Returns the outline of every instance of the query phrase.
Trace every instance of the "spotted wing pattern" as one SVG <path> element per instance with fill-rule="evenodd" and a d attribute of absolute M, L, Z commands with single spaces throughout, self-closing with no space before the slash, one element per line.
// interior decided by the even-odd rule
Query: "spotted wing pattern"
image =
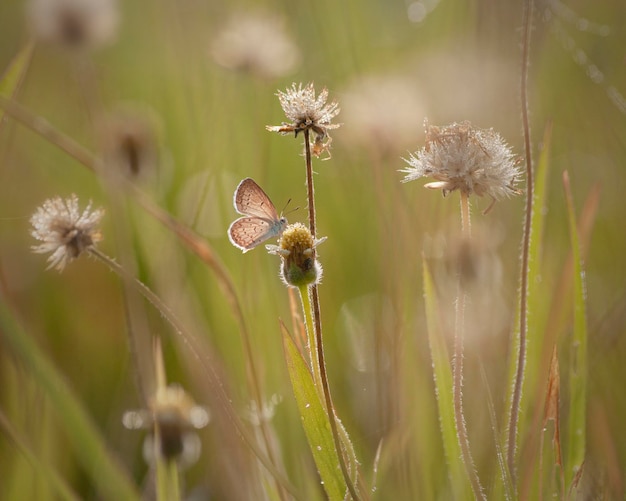
<path fill-rule="evenodd" d="M 228 232 L 229 238 L 232 244 L 240 249 L 245 253 L 270 238 L 278 236 L 282 233 L 287 223 L 286 219 L 279 216 L 273 204 L 269 198 L 253 179 L 245 178 L 239 185 L 235 191 L 234 198 L 234 206 L 237 211 L 244 216 L 234 221 L 230 226 Z"/>
<path fill-rule="evenodd" d="M 235 191 L 234 198 L 234 207 L 240 214 L 253 217 L 265 218 L 274 221 L 278 220 L 279 218 L 275 207 L 267 195 L 257 183 L 252 178 L 247 178 L 242 180 Z"/>

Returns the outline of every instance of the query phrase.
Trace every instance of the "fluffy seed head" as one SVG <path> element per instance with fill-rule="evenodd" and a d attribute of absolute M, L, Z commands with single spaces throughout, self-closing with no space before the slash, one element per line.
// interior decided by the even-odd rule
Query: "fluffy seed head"
<path fill-rule="evenodd" d="M 28 7 L 28 15 L 34 34 L 42 41 L 56 44 L 69 49 L 91 49 L 103 46 L 112 42 L 115 37 L 119 20 L 119 15 L 116 0 L 30 0 Z"/>
<path fill-rule="evenodd" d="M 265 14 L 245 14 L 239 13 L 225 26 L 212 43 L 211 50 L 212 57 L 220 66 L 232 70 L 244 71 L 263 78 L 277 78 L 291 73 L 299 63 L 301 58 L 299 50 L 285 31 L 284 24 L 281 19 Z"/>
<path fill-rule="evenodd" d="M 400 171 L 406 173 L 403 183 L 423 177 L 431 177 L 437 180 L 424 186 L 431 189 L 441 189 L 444 195 L 455 190 L 459 190 L 469 195 L 473 193 L 481 197 L 486 195 L 495 200 L 522 193 L 515 186 L 521 176 L 518 159 L 499 134 L 491 129 L 484 130 L 473 127 L 468 121 L 439 127 L 426 124 L 426 145 L 407 159 L 404 159 L 410 166 Z"/>
<path fill-rule="evenodd" d="M 328 131 L 340 127 L 342 124 L 333 124 L 332 120 L 340 111 L 338 103 L 333 101 L 329 104 L 325 104 L 328 98 L 328 90 L 324 87 L 316 99 L 314 85 L 310 83 L 303 87 L 301 83 L 297 85 L 293 83 L 285 92 L 279 90 L 277 94 L 282 108 L 290 122 L 284 122 L 279 126 L 266 126 L 267 130 L 280 133 L 284 135 L 293 132 L 296 137 L 300 131 L 310 130 L 314 133 L 310 138 L 313 154 L 318 156 L 323 152 L 328 152 L 331 141 Z"/>
<path fill-rule="evenodd" d="M 65 265 L 75 259 L 84 251 L 93 246 L 102 239 L 98 226 L 104 214 L 104 209 L 91 210 L 91 201 L 81 214 L 79 209 L 77 196 L 73 194 L 65 200 L 59 197 L 46 200 L 36 211 L 30 219 L 32 227 L 31 235 L 43 243 L 31 247 L 34 253 L 50 253 L 48 260 L 48 269 L 54 267 L 61 272 Z"/>
<path fill-rule="evenodd" d="M 314 239 L 309 229 L 304 225 L 300 223 L 289 224 L 282 235 L 278 246 L 272 245 L 267 245 L 266 247 L 270 253 L 280 255 L 282 260 L 281 276 L 286 285 L 296 287 L 316 284 L 320 282 L 322 275 L 322 268 L 315 256 L 315 249 L 325 238 L 318 240 Z"/>

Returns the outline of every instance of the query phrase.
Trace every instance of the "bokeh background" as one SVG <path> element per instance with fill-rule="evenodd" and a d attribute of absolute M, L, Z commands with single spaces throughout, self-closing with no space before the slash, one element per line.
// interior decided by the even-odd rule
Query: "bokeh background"
<path fill-rule="evenodd" d="M 379 443 L 385 438 L 379 469 L 379 499 L 450 499 L 439 431 L 422 293 L 422 254 L 432 263 L 441 296 L 442 318 L 453 318 L 446 260 L 459 227 L 458 196 L 424 190 L 420 181 L 401 185 L 403 158 L 424 145 L 423 119 L 437 125 L 463 120 L 498 131 L 520 156 L 523 152 L 520 93 L 522 3 L 517 1 L 399 0 L 183 2 L 138 0 L 119 4 L 119 25 L 88 49 L 60 47 L 54 40 L 39 39 L 15 99 L 94 153 L 106 155 L 108 134 L 136 120 L 155 134 L 140 186 L 157 203 L 208 241 L 232 276 L 250 332 L 261 385 L 271 408 L 271 424 L 288 478 L 310 499 L 322 497 L 287 375 L 278 320 L 292 321 L 288 292 L 278 277 L 279 260 L 260 247 L 244 255 L 230 244 L 225 232 L 235 216 L 232 194 L 240 179 L 253 176 L 281 210 L 288 202 L 288 220 L 306 222 L 306 192 L 301 140 L 269 133 L 264 126 L 285 120 L 275 93 L 295 82 L 314 82 L 317 90 L 326 87 L 342 109 L 332 143 L 332 159 L 314 162 L 319 235 L 329 237 L 318 251 L 325 275 L 320 290 L 328 371 L 339 415 L 349 431 L 365 471 L 371 472 Z M 29 217 L 46 198 L 74 194 L 106 209 L 101 248 L 107 255 L 135 263 L 136 272 L 218 356 L 234 406 L 244 418 L 250 413 L 242 343 L 238 326 L 211 270 L 128 196 L 121 202 L 104 181 L 51 143 L 6 116 L 0 124 L 0 276 L 4 297 L 28 333 L 62 372 L 137 485 L 150 481 L 141 451 L 145 432 L 126 430 L 122 424 L 123 412 L 145 406 L 136 380 L 151 381 L 151 354 L 147 340 L 138 363 L 129 355 L 124 292 L 119 278 L 96 260 L 82 257 L 61 273 L 46 270 L 45 258 L 30 252 Z M 571 312 L 566 306 L 555 321 L 549 314 L 570 300 L 571 288 L 558 289 L 570 245 L 561 175 L 568 170 L 578 213 L 592 193 L 600 193 L 585 258 L 589 346 L 587 489 L 606 499 L 624 498 L 626 465 L 626 394 L 624 390 L 626 343 L 626 200 L 626 4 L 622 1 L 535 1 L 528 87 L 533 153 L 536 158 L 549 122 L 552 134 L 545 223 L 540 294 L 531 325 L 546 338 L 544 360 L 557 344 L 563 365 L 570 359 Z M 522 196 L 498 203 L 487 216 L 480 215 L 490 201 L 473 198 L 473 221 L 481 254 L 482 285 L 469 312 L 465 403 L 474 456 L 487 486 L 497 471 L 487 400 L 490 394 L 503 427 L 508 363 L 517 296 L 524 201 Z M 53 406 L 4 342 L 0 352 L 0 408 L 39 457 L 56 468 L 82 498 L 98 498 L 93 482 L 69 447 L 66 432 Z M 185 470 L 186 491 L 204 499 L 244 499 L 263 491 L 246 466 L 248 453 L 232 428 L 218 419 L 199 432 L 203 447 L 199 460 Z M 144 332 L 163 338 L 168 380 L 181 383 L 197 403 L 211 409 L 211 388 L 171 329 L 147 303 L 134 301 Z M 54 495 L 7 438 L 0 434 L 1 499 L 55 499 Z M 23 1 L 1 0 L 0 5 L 0 73 L 28 43 L 34 30 Z M 522 418 L 529 422 L 537 406 L 530 404 Z M 547 371 L 530 377 L 545 382 Z"/>

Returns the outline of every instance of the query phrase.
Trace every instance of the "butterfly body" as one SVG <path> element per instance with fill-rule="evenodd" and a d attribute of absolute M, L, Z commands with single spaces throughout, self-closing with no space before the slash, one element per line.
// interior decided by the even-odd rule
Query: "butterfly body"
<path fill-rule="evenodd" d="M 232 223 L 229 228 L 228 233 L 231 243 L 245 253 L 270 238 L 280 236 L 288 223 L 285 217 L 279 216 L 274 205 L 267 195 L 255 181 L 250 178 L 246 178 L 240 182 L 234 193 L 234 206 L 237 212 L 243 216 Z"/>

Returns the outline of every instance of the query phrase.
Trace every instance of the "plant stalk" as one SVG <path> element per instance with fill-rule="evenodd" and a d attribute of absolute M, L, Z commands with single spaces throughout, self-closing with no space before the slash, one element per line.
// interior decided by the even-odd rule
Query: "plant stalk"
<path fill-rule="evenodd" d="M 332 433 L 338 455 L 341 470 L 352 499 L 356 501 L 360 499 L 353 484 L 345 459 L 341 439 L 339 433 L 327 375 L 323 347 L 323 341 L 319 298 L 317 284 L 312 284 L 309 291 L 300 290 L 305 316 L 312 314 L 314 334 L 308 333 L 309 341 L 314 336 L 314 344 L 309 343 L 311 362 L 314 367 L 314 373 L 318 371 L 319 383 L 319 389 L 322 391 Z M 309 228 L 314 241 L 316 237 L 316 220 L 312 160 L 309 129 L 304 129 L 304 136 L 307 191 L 309 223 Z M 307 323 L 307 332 L 310 327 L 310 317 Z M 312 259 L 315 259 L 315 249 L 313 249 Z M 305 296 L 307 301 L 309 307 L 305 308 Z"/>
<path fill-rule="evenodd" d="M 509 420 L 507 444 L 507 463 L 514 487 L 516 483 L 516 473 L 515 462 L 517 450 L 517 441 L 519 418 L 526 361 L 527 343 L 528 287 L 530 240 L 532 221 L 534 189 L 534 177 L 533 170 L 529 119 L 528 92 L 527 86 L 533 5 L 532 0 L 526 0 L 524 4 L 523 20 L 522 59 L 520 87 L 525 154 L 526 175 L 527 183 L 524 227 L 521 262 L 519 336 L 516 371 L 509 415 Z"/>
<path fill-rule="evenodd" d="M 465 322 L 465 312 L 467 296 L 463 286 L 460 267 L 457 271 L 457 295 L 455 309 L 455 324 L 453 370 L 453 390 L 454 410 L 457 435 L 464 465 L 471 484 L 475 499 L 486 499 L 471 453 L 463 406 L 463 369 Z M 462 190 L 460 203 L 462 230 L 463 238 L 471 238 L 471 228 L 469 194 Z"/>

